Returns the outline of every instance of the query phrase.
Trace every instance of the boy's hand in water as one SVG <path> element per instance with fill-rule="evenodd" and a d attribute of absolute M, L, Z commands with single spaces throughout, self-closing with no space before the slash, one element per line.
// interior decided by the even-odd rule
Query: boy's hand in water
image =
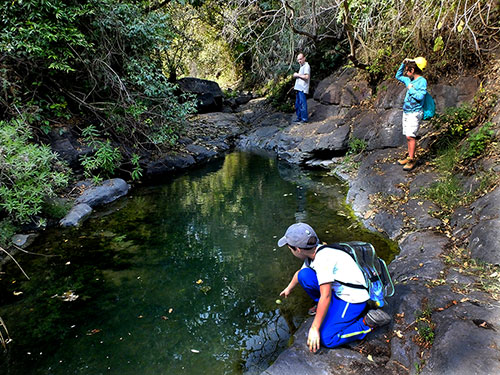
<path fill-rule="evenodd" d="M 287 298 L 291 291 L 291 289 L 290 291 L 288 287 L 284 289 L 280 294 L 280 296 Z"/>
<path fill-rule="evenodd" d="M 314 353 L 320 348 L 320 335 L 319 330 L 312 326 L 309 331 L 307 342 L 310 351 Z"/>

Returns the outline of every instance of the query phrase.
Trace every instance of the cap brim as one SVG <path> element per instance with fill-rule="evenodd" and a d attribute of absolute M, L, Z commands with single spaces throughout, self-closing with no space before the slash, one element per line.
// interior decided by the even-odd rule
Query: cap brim
<path fill-rule="evenodd" d="M 278 246 L 281 247 L 287 244 L 287 240 L 286 237 L 282 237 L 278 242 Z"/>

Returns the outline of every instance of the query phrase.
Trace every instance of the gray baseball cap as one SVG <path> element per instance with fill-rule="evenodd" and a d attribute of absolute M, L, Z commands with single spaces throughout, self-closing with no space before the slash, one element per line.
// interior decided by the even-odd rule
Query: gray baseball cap
<path fill-rule="evenodd" d="M 316 237 L 317 241 L 316 246 L 319 242 L 318 237 L 312 227 L 305 223 L 298 223 L 290 225 L 285 234 L 278 242 L 278 246 L 281 247 L 287 244 L 294 247 L 305 248 L 310 248 L 311 246 L 308 242 L 311 237 Z"/>

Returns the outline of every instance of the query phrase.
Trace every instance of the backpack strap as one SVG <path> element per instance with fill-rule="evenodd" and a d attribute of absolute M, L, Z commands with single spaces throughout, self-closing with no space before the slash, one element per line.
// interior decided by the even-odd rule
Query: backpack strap
<path fill-rule="evenodd" d="M 350 255 L 353 260 L 357 265 L 356 260 L 353 256 L 350 251 L 346 250 L 343 246 L 337 243 L 333 243 L 335 244 L 329 244 L 320 246 L 316 251 L 317 254 L 320 251 L 325 248 L 331 248 L 329 249 L 339 250 Z M 337 282 L 342 285 L 353 288 L 358 289 L 369 290 L 369 288 L 364 286 L 365 285 L 343 282 L 338 280 L 334 280 Z M 372 281 L 376 281 L 376 277 L 375 280 L 369 280 Z"/>

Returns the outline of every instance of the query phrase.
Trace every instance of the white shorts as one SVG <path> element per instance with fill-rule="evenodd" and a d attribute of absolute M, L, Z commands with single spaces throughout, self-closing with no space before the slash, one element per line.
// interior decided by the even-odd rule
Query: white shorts
<path fill-rule="evenodd" d="M 407 113 L 403 112 L 402 127 L 403 125 L 403 134 L 408 137 L 412 137 L 415 138 L 419 128 L 421 122 L 423 117 L 423 111 L 413 112 Z"/>

